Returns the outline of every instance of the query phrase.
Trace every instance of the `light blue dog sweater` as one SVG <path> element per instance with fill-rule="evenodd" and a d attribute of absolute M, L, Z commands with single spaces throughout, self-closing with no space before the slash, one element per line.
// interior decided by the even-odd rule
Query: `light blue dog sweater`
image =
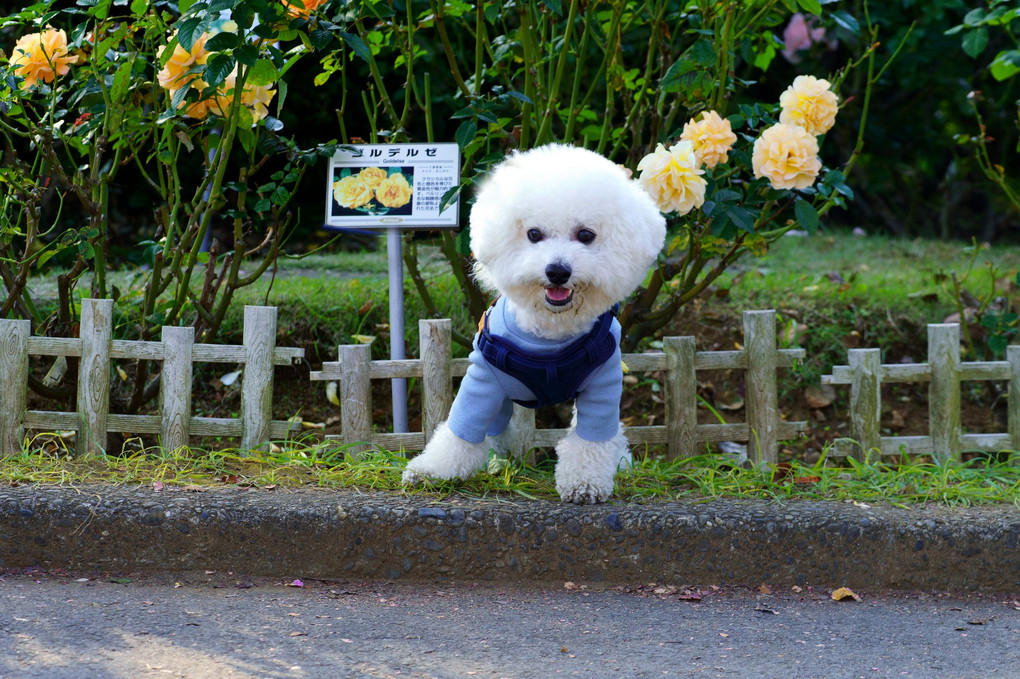
<path fill-rule="evenodd" d="M 495 436 L 505 431 L 511 417 L 514 401 L 536 401 L 536 395 L 520 381 L 490 364 L 478 349 L 478 335 L 475 336 L 473 351 L 469 354 L 470 365 L 457 393 L 447 423 L 451 431 L 461 439 L 473 443 L 481 443 L 486 435 Z M 599 442 L 612 438 L 619 430 L 619 406 L 622 393 L 622 366 L 619 346 L 621 331 L 618 321 L 614 317 L 610 331 L 616 343 L 615 352 L 583 381 L 576 397 L 577 420 L 576 433 L 584 440 Z M 520 329 L 504 298 L 500 297 L 488 313 L 489 332 L 511 342 L 530 354 L 555 354 L 578 339 L 553 340 L 537 337 Z"/>

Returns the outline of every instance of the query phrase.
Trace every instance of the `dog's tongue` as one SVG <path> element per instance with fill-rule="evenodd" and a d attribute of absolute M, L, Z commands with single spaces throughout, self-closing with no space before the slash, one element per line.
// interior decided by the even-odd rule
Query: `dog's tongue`
<path fill-rule="evenodd" d="M 561 287 L 546 288 L 546 297 L 552 301 L 564 301 L 570 297 L 571 293 L 569 289 Z"/>

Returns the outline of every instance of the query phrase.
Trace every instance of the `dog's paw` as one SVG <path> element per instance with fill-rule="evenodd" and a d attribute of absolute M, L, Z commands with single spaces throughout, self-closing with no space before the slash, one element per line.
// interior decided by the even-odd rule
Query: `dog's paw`
<path fill-rule="evenodd" d="M 583 440 L 572 430 L 556 447 L 558 460 L 555 474 L 557 490 L 562 500 L 580 504 L 591 504 L 605 502 L 611 496 L 614 485 L 614 475 L 619 465 L 630 457 L 625 438 L 619 433 L 608 441 L 594 442 Z"/>
<path fill-rule="evenodd" d="M 486 461 L 488 448 L 483 444 L 464 441 L 451 432 L 444 422 L 437 430 L 423 451 L 408 463 L 402 475 L 402 485 L 415 485 L 430 480 L 464 479 L 483 467 Z"/>
<path fill-rule="evenodd" d="M 571 502 L 577 504 L 597 504 L 606 502 L 612 494 L 613 486 L 610 480 L 608 488 L 592 482 L 583 480 L 578 480 L 573 485 L 569 485 L 557 483 L 557 490 L 561 499 L 565 502 Z"/>
<path fill-rule="evenodd" d="M 401 483 L 406 486 L 419 485 L 429 480 L 431 478 L 414 469 L 409 468 L 405 468 L 402 474 Z"/>

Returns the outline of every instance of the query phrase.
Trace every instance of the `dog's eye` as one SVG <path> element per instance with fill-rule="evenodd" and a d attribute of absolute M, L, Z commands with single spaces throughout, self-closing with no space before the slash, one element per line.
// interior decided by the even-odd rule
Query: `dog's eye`
<path fill-rule="evenodd" d="M 583 228 L 577 232 L 576 237 L 579 242 L 586 245 L 591 243 L 595 240 L 596 236 L 595 232 L 587 228 Z"/>
<path fill-rule="evenodd" d="M 527 237 L 529 241 L 533 243 L 537 243 L 543 240 L 543 235 L 541 231 L 536 228 L 532 228 L 527 231 Z"/>

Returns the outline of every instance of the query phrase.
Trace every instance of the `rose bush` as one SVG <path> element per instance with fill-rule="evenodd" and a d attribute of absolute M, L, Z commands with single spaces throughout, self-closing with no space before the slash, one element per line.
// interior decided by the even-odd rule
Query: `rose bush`
<path fill-rule="evenodd" d="M 842 172 L 833 169 L 824 173 L 817 136 L 831 130 L 839 107 L 829 81 L 801 75 L 780 96 L 779 105 L 741 104 L 740 112 L 724 118 L 715 110 L 704 111 L 687 120 L 678 140 L 668 149 L 661 143 L 638 163 L 639 180 L 669 219 L 672 236 L 660 265 L 632 303 L 624 307 L 620 317 L 628 341 L 634 343 L 664 325 L 674 312 L 702 291 L 743 252 L 764 253 L 771 242 L 796 226 L 812 232 L 818 227 L 821 213 L 853 195 Z M 717 263 L 695 281 L 692 277 L 702 272 L 711 259 Z M 671 291 L 663 298 L 664 287 Z"/>
<path fill-rule="evenodd" d="M 0 242 L 0 273 L 7 295 L 0 303 L 0 316 L 30 318 L 37 333 L 68 335 L 77 321 L 80 295 L 115 299 L 117 324 L 129 338 L 155 339 L 163 325 L 193 325 L 197 341 L 209 341 L 217 335 L 236 291 L 255 282 L 271 265 L 294 220 L 288 204 L 311 162 L 334 153 L 333 141 L 304 150 L 283 133 L 278 92 L 286 86 L 285 74 L 311 52 L 328 47 L 334 34 L 321 30 L 315 7 L 295 18 L 281 2 L 256 0 L 185 0 L 173 4 L 90 0 L 64 10 L 64 3 L 47 0 L 0 19 L 1 35 L 19 36 L 8 54 L 0 82 L 0 124 L 3 233 Z M 141 234 L 126 256 L 140 266 L 129 290 L 108 284 L 115 216 L 140 212 Z M 141 361 L 130 384 L 112 396 L 118 412 L 135 413 L 156 399 L 160 363 Z M 29 276 L 45 272 L 57 262 L 57 306 L 38 304 L 28 284 Z M 47 386 L 30 377 L 31 389 L 49 398 L 74 399 L 74 385 Z M 90 270 L 90 291 L 78 292 L 78 282 Z"/>

